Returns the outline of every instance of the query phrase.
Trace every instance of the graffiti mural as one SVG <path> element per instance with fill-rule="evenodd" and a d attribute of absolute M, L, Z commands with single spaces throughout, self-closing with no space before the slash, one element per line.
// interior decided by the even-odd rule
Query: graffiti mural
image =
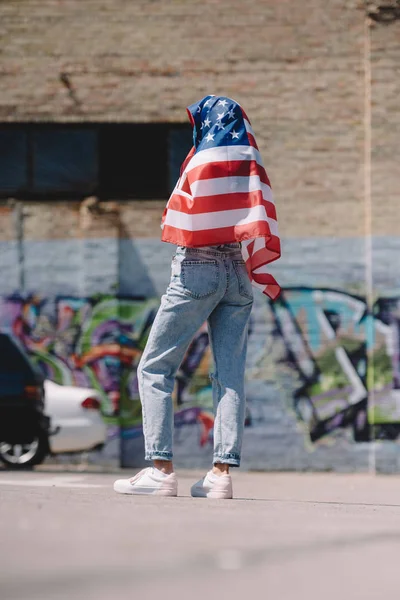
<path fill-rule="evenodd" d="M 286 455 L 288 468 L 293 462 L 288 447 L 303 451 L 303 464 L 307 464 L 307 440 L 315 448 L 331 438 L 338 444 L 337 432 L 349 432 L 354 442 L 367 442 L 373 439 L 396 440 L 400 433 L 400 297 L 377 298 L 370 311 L 363 297 L 337 289 L 292 287 L 285 288 L 279 300 L 273 303 L 261 300 L 253 312 L 250 330 L 247 376 L 248 404 L 246 419 L 247 458 L 249 466 L 266 467 L 276 464 L 279 469 Z M 132 454 L 140 455 L 143 436 L 136 370 L 159 304 L 159 298 L 139 298 L 102 295 L 85 298 L 69 297 L 45 298 L 34 295 L 0 297 L 0 329 L 13 334 L 23 343 L 31 358 L 41 369 L 46 377 L 60 384 L 94 387 L 101 394 L 103 415 L 109 426 L 110 438 L 121 437 L 126 453 L 125 464 L 133 464 Z M 204 459 L 212 444 L 213 416 L 212 388 L 209 373 L 212 361 L 206 323 L 193 339 L 177 374 L 173 400 L 175 408 L 176 444 L 189 466 L 200 451 Z M 269 444 L 268 455 L 260 453 L 260 444 Z M 276 463 L 271 462 L 271 448 L 276 449 Z"/>
<path fill-rule="evenodd" d="M 308 427 L 312 442 L 340 428 L 351 427 L 355 442 L 368 441 L 372 439 L 396 439 L 400 433 L 399 344 L 399 300 L 387 298 L 376 301 L 370 315 L 364 298 L 340 291 L 328 289 L 286 288 L 278 302 L 271 304 L 276 326 L 276 335 L 284 341 L 286 351 L 284 361 L 296 372 L 298 384 L 293 390 L 293 405 L 297 415 Z"/>
<path fill-rule="evenodd" d="M 121 427 L 125 438 L 141 436 L 141 407 L 137 385 L 136 370 L 159 304 L 158 299 L 119 298 L 111 296 L 103 296 L 88 298 L 63 297 L 52 300 L 33 295 L 22 297 L 18 295 L 0 299 L 0 329 L 10 333 L 20 340 L 27 350 L 31 358 L 40 368 L 46 377 L 60 384 L 92 387 L 101 394 L 103 416 L 109 425 Z M 204 326 L 193 339 L 178 374 L 174 397 L 176 409 L 175 421 L 177 427 L 187 424 L 198 424 L 201 431 L 199 441 L 201 447 L 208 442 L 213 425 L 211 390 L 208 374 L 210 356 L 207 330 Z"/>

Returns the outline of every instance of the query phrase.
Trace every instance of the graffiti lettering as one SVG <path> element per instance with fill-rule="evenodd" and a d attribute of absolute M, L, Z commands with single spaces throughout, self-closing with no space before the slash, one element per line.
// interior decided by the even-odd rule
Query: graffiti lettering
<path fill-rule="evenodd" d="M 400 430 L 400 413 L 398 409 L 399 363 L 399 323 L 396 309 L 400 305 L 397 299 L 381 299 L 376 302 L 372 315 L 368 314 L 365 299 L 344 292 L 326 289 L 286 288 L 277 304 L 271 304 L 278 334 L 283 340 L 287 351 L 286 361 L 299 374 L 301 384 L 293 391 L 294 407 L 300 419 L 307 424 L 311 437 L 314 441 L 340 427 L 352 427 L 355 441 L 368 441 L 372 435 L 384 438 L 398 437 Z M 373 389 L 374 404 L 368 400 Z"/>

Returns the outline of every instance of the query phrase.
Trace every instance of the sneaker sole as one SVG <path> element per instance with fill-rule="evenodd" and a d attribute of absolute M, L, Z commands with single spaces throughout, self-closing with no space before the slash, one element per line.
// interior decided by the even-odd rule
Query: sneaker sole
<path fill-rule="evenodd" d="M 233 495 L 228 493 L 229 492 L 215 491 L 209 491 L 211 492 L 200 494 L 202 493 L 196 494 L 190 494 L 195 498 L 203 498 L 224 500 L 227 499 L 233 499 Z"/>
<path fill-rule="evenodd" d="M 157 488 L 154 489 L 150 488 L 132 488 L 132 490 L 126 490 L 118 489 L 118 486 L 114 486 L 114 491 L 120 494 L 131 495 L 155 495 L 162 496 L 177 497 L 177 490 L 170 488 L 159 489 Z"/>

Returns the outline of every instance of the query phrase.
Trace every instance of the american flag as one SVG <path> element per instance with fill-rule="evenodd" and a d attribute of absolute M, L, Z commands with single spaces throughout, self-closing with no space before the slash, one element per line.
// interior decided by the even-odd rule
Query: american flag
<path fill-rule="evenodd" d="M 162 219 L 162 241 L 189 247 L 209 246 L 241 241 L 242 253 L 252 284 L 274 300 L 280 294 L 280 286 L 268 272 L 267 265 L 280 257 L 280 241 L 278 233 L 276 211 L 269 182 L 249 119 L 238 103 L 226 97 L 216 96 L 207 96 L 200 101 L 192 105 L 187 109 L 193 128 L 193 147 L 182 165 L 180 177 L 170 197 Z"/>

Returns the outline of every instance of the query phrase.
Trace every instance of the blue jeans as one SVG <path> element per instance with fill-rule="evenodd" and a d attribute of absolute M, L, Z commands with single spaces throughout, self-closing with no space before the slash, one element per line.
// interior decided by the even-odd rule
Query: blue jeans
<path fill-rule="evenodd" d="M 214 372 L 211 376 L 215 419 L 214 424 L 214 463 L 224 463 L 239 467 L 244 424 L 245 406 L 244 377 L 247 345 L 248 323 L 253 301 L 253 291 L 241 253 L 239 243 L 199 248 L 178 247 L 172 262 L 172 272 L 170 284 L 162 299 L 138 368 L 139 391 L 142 404 L 146 460 L 173 460 L 172 444 L 174 415 L 172 398 L 175 376 L 194 335 L 207 319 L 210 342 L 214 360 Z"/>

